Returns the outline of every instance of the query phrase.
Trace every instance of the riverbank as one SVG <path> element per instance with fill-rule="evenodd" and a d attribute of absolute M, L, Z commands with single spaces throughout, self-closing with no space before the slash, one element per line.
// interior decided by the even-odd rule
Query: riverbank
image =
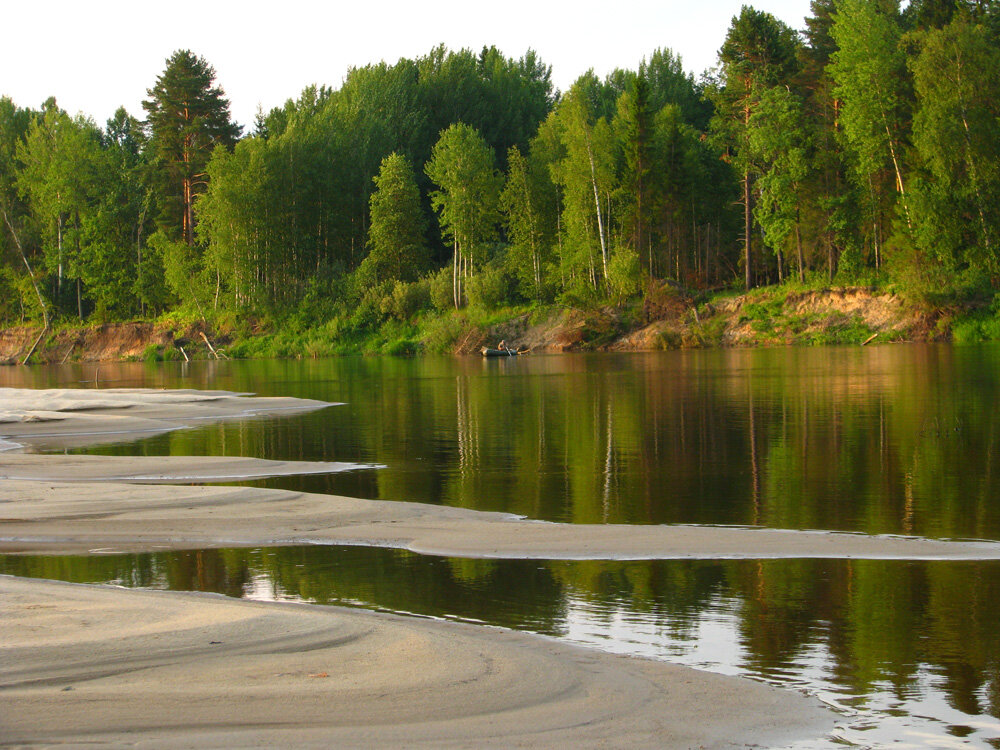
<path fill-rule="evenodd" d="M 523 349 L 554 352 L 588 350 L 640 351 L 685 348 L 877 343 L 983 337 L 982 322 L 963 311 L 921 308 L 890 293 L 855 287 L 817 289 L 770 287 L 739 295 L 723 294 L 700 296 L 665 283 L 650 290 L 642 300 L 619 306 L 607 306 L 588 310 L 560 307 L 509 310 L 505 313 L 480 316 L 473 310 L 444 313 L 426 313 L 405 321 L 390 319 L 366 330 L 346 327 L 337 322 L 308 325 L 189 321 L 136 322 L 88 326 L 66 326 L 39 339 L 40 327 L 18 326 L 0 331 L 0 362 L 19 363 L 31 352 L 32 361 L 50 363 L 93 361 L 284 357 L 301 358 L 360 352 L 398 354 L 429 352 L 477 355 L 482 345 L 495 345 L 500 338 Z"/>

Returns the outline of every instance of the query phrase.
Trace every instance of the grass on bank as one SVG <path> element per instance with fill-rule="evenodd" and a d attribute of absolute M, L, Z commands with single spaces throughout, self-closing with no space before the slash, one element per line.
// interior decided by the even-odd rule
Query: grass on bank
<path fill-rule="evenodd" d="M 493 307 L 471 304 L 460 310 L 432 302 L 426 288 L 414 290 L 400 284 L 349 309 L 329 297 L 314 299 L 291 314 L 254 316 L 221 311 L 206 311 L 206 316 L 180 308 L 149 322 L 159 331 L 169 331 L 177 345 L 150 344 L 136 359 L 148 361 L 183 360 L 178 344 L 194 359 L 211 356 L 198 334 L 203 331 L 231 358 L 315 358 L 348 354 L 382 354 L 406 356 L 424 353 L 447 353 L 497 330 L 555 319 L 567 307 L 558 304 Z M 803 295 L 831 289 L 823 276 L 817 275 L 802 283 L 793 281 L 743 292 L 735 288 L 700 294 L 669 284 L 615 305 L 594 301 L 587 307 L 573 306 L 583 319 L 580 349 L 597 349 L 648 323 L 648 310 L 674 307 L 679 322 L 660 334 L 661 348 L 714 347 L 732 345 L 731 329 L 735 326 L 751 333 L 737 345 L 803 345 L 862 344 L 876 331 L 858 314 L 797 312 L 793 302 Z M 933 337 L 964 343 L 1000 341 L 1000 292 L 989 299 L 970 300 L 937 311 L 938 328 Z M 68 341 L 78 336 L 82 327 L 65 320 L 52 328 L 39 348 L 49 352 L 34 355 L 32 361 L 59 361 Z M 905 338 L 905 331 L 880 334 L 879 343 Z M 82 351 L 70 351 L 69 361 L 80 358 Z M 738 306 L 738 312 L 722 313 L 728 307 Z M 101 326 L 96 322 L 84 328 L 94 330 Z M 892 292 L 891 287 L 871 291 Z"/>

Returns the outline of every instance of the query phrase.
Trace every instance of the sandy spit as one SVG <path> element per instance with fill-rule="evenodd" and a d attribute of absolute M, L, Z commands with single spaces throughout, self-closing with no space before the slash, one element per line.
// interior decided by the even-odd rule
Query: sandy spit
<path fill-rule="evenodd" d="M 948 541 L 923 538 L 785 530 L 700 526 L 581 525 L 534 522 L 503 514 L 412 503 L 381 501 L 258 488 L 155 485 L 144 487 L 124 483 L 0 480 L 0 551 L 27 552 L 149 551 L 154 549 L 307 544 L 363 544 L 401 548 L 420 553 L 462 557 L 578 559 L 787 558 L 948 559 L 1000 559 L 1000 543 L 987 541 Z M 192 458 L 187 473 L 196 475 L 201 459 Z M 114 469 L 115 459 L 109 459 L 108 469 Z"/>
<path fill-rule="evenodd" d="M 56 482 L 61 481 L 121 481 L 133 483 L 197 482 L 203 483 L 236 481 L 268 477 L 314 474 L 326 474 L 363 469 L 378 468 L 377 465 L 340 462 L 307 462 L 216 456 L 192 458 L 183 456 L 120 456 L 114 457 L 83 455 L 10 454 L 0 457 L 0 479 L 15 479 Z"/>
<path fill-rule="evenodd" d="M 146 434 L 170 431 L 209 422 L 321 409 L 334 404 L 314 400 L 278 397 L 254 397 L 250 394 L 221 391 L 137 389 L 58 389 L 42 390 L 0 387 L 0 452 L 25 447 L 41 449 L 71 448 L 100 443 L 134 440 Z"/>

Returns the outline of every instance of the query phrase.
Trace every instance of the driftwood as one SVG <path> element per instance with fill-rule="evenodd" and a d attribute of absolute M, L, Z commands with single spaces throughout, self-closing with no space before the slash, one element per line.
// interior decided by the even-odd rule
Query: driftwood
<path fill-rule="evenodd" d="M 221 351 L 217 351 L 208 338 L 204 332 L 199 333 L 203 339 L 208 347 L 213 356 L 217 359 L 223 358 L 228 359 L 228 357 Z"/>
<path fill-rule="evenodd" d="M 873 334 L 860 345 L 864 346 L 868 344 L 874 340 L 879 334 L 878 332 L 877 332 Z"/>
<path fill-rule="evenodd" d="M 182 346 L 178 346 L 179 349 L 184 358 L 185 362 L 187 363 L 190 361 L 188 356 Z"/>
<path fill-rule="evenodd" d="M 75 339 L 71 344 L 70 348 L 68 350 L 60 362 L 61 365 L 66 363 L 71 355 L 75 349 L 77 342 Z"/>
<path fill-rule="evenodd" d="M 40 333 L 23 359 L 21 363 L 22 365 L 26 364 L 28 360 L 32 355 L 36 349 L 38 345 L 42 339 L 49 330 L 48 325 L 45 325 Z"/>

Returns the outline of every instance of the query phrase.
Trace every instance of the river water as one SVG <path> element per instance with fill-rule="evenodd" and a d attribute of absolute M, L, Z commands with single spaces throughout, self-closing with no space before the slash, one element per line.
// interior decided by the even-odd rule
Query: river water
<path fill-rule="evenodd" d="M 386 468 L 259 482 L 253 484 L 389 500 L 439 503 L 572 523 L 698 523 L 1000 540 L 1000 467 L 997 460 L 1000 347 L 902 346 L 530 356 L 501 360 L 470 358 L 342 358 L 329 360 L 80 365 L 0 369 L 0 385 L 43 387 L 167 387 L 214 388 L 336 401 L 342 405 L 307 414 L 212 425 L 86 451 L 109 454 L 233 455 L 378 464 Z M 528 630 L 618 652 L 649 656 L 804 690 L 835 706 L 844 720 L 829 746 L 1000 747 L 1000 563 L 827 560 L 602 562 L 496 561 L 427 557 L 386 549 L 309 547 L 90 557 L 0 557 L 0 572 L 31 576 L 358 606 Z"/>

